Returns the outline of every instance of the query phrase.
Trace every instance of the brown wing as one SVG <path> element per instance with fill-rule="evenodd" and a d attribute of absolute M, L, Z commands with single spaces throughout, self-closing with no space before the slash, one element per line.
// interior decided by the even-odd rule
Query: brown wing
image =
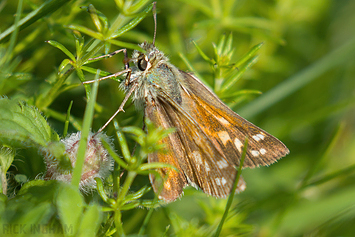
<path fill-rule="evenodd" d="M 180 72 L 184 77 L 184 82 L 181 81 L 183 102 L 182 106 L 193 118 L 200 126 L 203 131 L 211 140 L 215 146 L 227 159 L 231 163 L 238 167 L 243 147 L 243 143 L 247 135 L 249 139 L 247 153 L 243 167 L 248 167 L 252 168 L 262 165 L 268 165 L 273 163 L 290 152 L 288 148 L 280 141 L 276 138 L 241 117 L 233 111 L 226 105 L 210 90 L 200 81 L 195 77 L 180 70 Z"/>
<path fill-rule="evenodd" d="M 173 165 L 180 171 L 179 173 L 171 169 L 161 169 L 157 170 L 164 179 L 164 183 L 160 182 L 153 174 L 150 177 L 153 188 L 158 194 L 160 198 L 168 202 L 172 201 L 181 196 L 183 187 L 188 184 L 200 188 L 207 194 L 217 197 L 225 197 L 230 194 L 236 174 L 236 170 L 234 164 L 228 160 L 224 156 L 215 146 L 209 138 L 191 116 L 176 102 L 167 95 L 163 96 L 158 96 L 154 102 L 146 104 L 145 114 L 153 123 L 164 128 L 175 127 L 176 131 L 163 140 L 167 147 L 168 153 L 153 153 L 148 156 L 149 162 L 161 162 Z M 243 191 L 245 187 L 244 180 L 240 178 L 237 191 Z"/>
<path fill-rule="evenodd" d="M 160 162 L 172 165 L 176 167 L 179 172 L 173 169 L 166 168 L 158 169 L 157 171 L 160 175 L 160 177 L 157 177 L 151 173 L 149 177 L 154 190 L 158 195 L 159 199 L 163 199 L 167 202 L 173 201 L 182 195 L 183 189 L 188 183 L 182 167 L 186 167 L 183 161 L 185 161 L 185 155 L 184 150 L 179 147 L 182 147 L 181 141 L 176 133 L 170 133 L 167 137 L 162 140 L 166 147 L 167 153 L 160 153 L 156 152 L 148 155 L 148 162 Z M 156 103 L 152 104 L 147 104 L 145 110 L 145 116 L 155 124 L 156 126 L 165 128 L 166 129 L 173 127 L 172 123 L 165 111 L 160 104 Z"/>
<path fill-rule="evenodd" d="M 201 188 L 205 193 L 217 197 L 225 197 L 229 195 L 236 175 L 236 166 L 239 166 L 244 140 L 247 135 L 249 140 L 246 159 L 243 166 L 252 168 L 261 165 L 269 165 L 287 154 L 289 150 L 281 141 L 244 119 L 230 109 L 212 92 L 196 78 L 180 70 L 184 78 L 180 83 L 181 104 L 173 99 L 166 91 L 161 90 L 153 101 L 146 104 L 145 115 L 156 125 L 166 128 L 175 127 L 176 131 L 163 140 L 169 153 L 158 153 L 150 154 L 148 158 L 149 162 L 161 162 L 173 165 L 178 168 L 179 172 L 167 168 L 157 170 L 163 178 L 164 182 L 159 181 L 152 173 L 150 177 L 153 188 L 165 201 L 170 202 L 181 196 L 184 186 L 189 185 Z M 237 191 L 244 190 L 245 186 L 244 180 L 240 179 Z"/>

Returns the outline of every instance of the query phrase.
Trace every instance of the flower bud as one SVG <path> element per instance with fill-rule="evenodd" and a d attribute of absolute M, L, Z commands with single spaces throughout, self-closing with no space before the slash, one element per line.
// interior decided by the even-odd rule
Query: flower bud
<path fill-rule="evenodd" d="M 95 134 L 91 132 L 89 133 L 88 140 L 81 178 L 80 184 L 80 189 L 85 192 L 88 192 L 96 187 L 96 181 L 94 180 L 96 177 L 103 179 L 107 177 L 113 169 L 113 160 L 104 147 L 101 142 L 102 139 L 111 145 L 111 142 L 107 135 L 100 133 Z M 72 178 L 72 174 L 73 170 L 66 165 L 64 159 L 60 160 L 51 155 L 47 154 L 45 159 L 47 167 L 46 179 L 51 179 L 60 180 L 66 182 L 70 182 Z M 75 167 L 77 153 L 81 136 L 81 132 L 77 132 L 72 134 L 66 138 L 61 140 L 65 147 L 65 152 L 69 158 L 72 167 Z"/>

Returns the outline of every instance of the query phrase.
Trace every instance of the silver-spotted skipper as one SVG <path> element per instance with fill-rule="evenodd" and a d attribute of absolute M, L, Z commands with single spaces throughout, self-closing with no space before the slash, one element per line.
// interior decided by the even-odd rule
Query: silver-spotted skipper
<path fill-rule="evenodd" d="M 270 165 L 290 152 L 288 148 L 279 140 L 241 117 L 220 100 L 217 96 L 198 79 L 193 74 L 182 71 L 169 62 L 168 58 L 152 44 L 145 42 L 139 45 L 145 53 L 135 50 L 131 59 L 126 60 L 126 69 L 105 78 L 126 74 L 126 78 L 121 85 L 126 90 L 126 98 L 115 115 L 120 111 L 123 111 L 123 106 L 128 99 L 132 95 L 137 108 L 144 109 L 144 115 L 158 127 L 169 128 L 176 128 L 175 132 L 171 133 L 160 142 L 165 143 L 168 153 L 153 153 L 148 155 L 148 162 L 161 162 L 175 166 L 178 170 L 163 168 L 157 170 L 163 179 L 158 178 L 151 174 L 150 179 L 154 191 L 158 192 L 159 198 L 169 202 L 173 201 L 180 197 L 185 186 L 190 185 L 203 190 L 206 194 L 222 198 L 226 197 L 230 194 L 236 175 L 243 149 L 243 143 L 247 135 L 249 140 L 245 160 L 243 166 L 251 168 Z M 240 177 L 237 192 L 245 189 L 245 181 Z M 133 62 L 136 66 L 129 69 L 128 61 Z M 127 50 L 120 50 L 108 55 L 112 56 L 118 52 Z M 104 127 L 111 121 L 112 117 Z"/>

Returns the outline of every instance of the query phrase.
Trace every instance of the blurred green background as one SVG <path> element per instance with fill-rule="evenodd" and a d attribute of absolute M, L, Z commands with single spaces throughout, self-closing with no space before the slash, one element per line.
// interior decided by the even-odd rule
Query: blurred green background
<path fill-rule="evenodd" d="M 157 29 L 156 46 L 169 56 L 171 63 L 183 70 L 191 71 L 182 58 L 187 59 L 197 72 L 208 82 L 214 81 L 213 68 L 199 54 L 192 42 L 193 39 L 210 58 L 214 58 L 213 43 L 218 43 L 223 35 L 233 35 L 234 53 L 231 62 L 238 62 L 254 45 L 265 43 L 258 52 L 257 62 L 247 70 L 235 86 L 235 90 L 255 90 L 263 93 L 245 93 L 227 102 L 238 113 L 284 142 L 290 150 L 290 154 L 272 166 L 242 171 L 248 189 L 235 197 L 231 213 L 220 236 L 355 236 L 355 122 L 355 1 L 349 0 L 284 0 L 264 1 L 258 0 L 164 1 L 157 1 Z M 51 125 L 59 134 L 63 133 L 65 117 L 70 101 L 73 101 L 71 132 L 75 132 L 81 122 L 86 103 L 85 90 L 75 72 L 64 82 L 67 87 L 46 104 L 40 94 L 45 94 L 57 79 L 56 75 L 63 60 L 68 58 L 65 54 L 44 41 L 53 40 L 62 44 L 75 55 L 76 50 L 73 32 L 69 25 L 81 25 L 96 31 L 95 25 L 86 10 L 80 7 L 91 4 L 112 23 L 119 13 L 121 1 L 82 1 L 46 1 L 28 0 L 23 3 L 21 19 L 44 4 L 50 8 L 42 8 L 43 16 L 37 13 L 38 19 L 19 31 L 15 45 L 10 45 L 10 35 L 6 32 L 14 22 L 18 1 L 2 1 L 0 5 L 1 57 L 9 61 L 1 66 L 0 95 L 24 100 L 39 107 Z M 189 187 L 180 200 L 155 210 L 147 229 L 148 236 L 206 236 L 214 231 L 224 211 L 226 200 L 217 200 Z M 100 83 L 93 129 L 98 130 L 118 107 L 125 96 L 115 80 L 108 80 Z M 120 36 L 117 40 L 134 44 L 152 40 L 154 31 L 153 17 L 151 13 L 133 29 Z M 128 235 L 137 233 L 147 212 L 144 208 L 122 212 L 123 227 Z M 131 106 L 116 118 L 123 126 L 132 125 L 142 127 L 142 115 Z M 122 54 L 100 61 L 90 66 L 113 73 L 123 69 Z M 23 173 L 32 180 L 45 166 L 32 164 L 33 168 L 14 169 L 12 174 Z M 138 7 L 136 12 L 140 12 L 151 2 L 136 1 Z M 86 80 L 93 79 L 95 75 L 85 72 Z M 113 51 L 122 47 L 112 44 L 108 51 Z M 82 33 L 86 44 L 92 37 Z M 107 129 L 108 136 L 113 134 L 112 126 Z M 148 182 L 146 177 L 142 177 L 142 186 Z"/>

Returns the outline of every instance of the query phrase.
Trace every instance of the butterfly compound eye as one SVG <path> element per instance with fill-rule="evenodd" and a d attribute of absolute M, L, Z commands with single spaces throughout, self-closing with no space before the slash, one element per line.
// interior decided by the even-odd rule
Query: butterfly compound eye
<path fill-rule="evenodd" d="M 141 71 L 145 71 L 147 67 L 148 62 L 146 58 L 142 58 L 138 60 L 138 67 Z"/>

